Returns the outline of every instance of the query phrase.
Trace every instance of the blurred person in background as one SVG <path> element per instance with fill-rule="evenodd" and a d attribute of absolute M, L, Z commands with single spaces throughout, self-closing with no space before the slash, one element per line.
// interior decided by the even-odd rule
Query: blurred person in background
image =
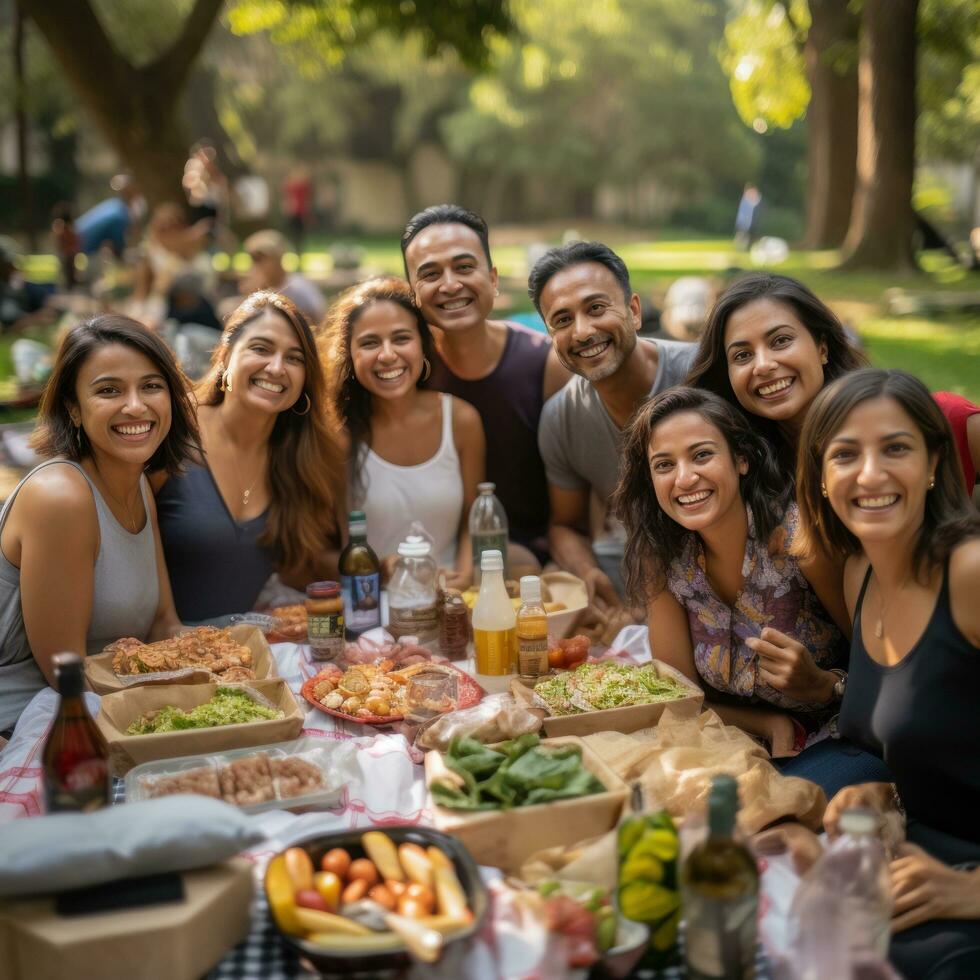
<path fill-rule="evenodd" d="M 141 223 L 146 214 L 146 203 L 134 178 L 126 173 L 111 178 L 110 187 L 116 193 L 79 216 L 75 222 L 81 252 L 89 256 L 96 255 L 104 244 L 109 247 L 116 258 L 121 258 L 126 247 L 138 240 Z"/>
<path fill-rule="evenodd" d="M 69 293 L 77 284 L 78 278 L 75 264 L 76 258 L 81 250 L 80 238 L 74 224 L 74 209 L 70 203 L 65 201 L 57 203 L 52 210 L 52 218 L 51 233 L 61 272 L 62 288 Z"/>
<path fill-rule="evenodd" d="M 0 235 L 0 332 L 17 331 L 53 323 L 57 317 L 56 311 L 46 303 L 55 287 L 26 281 L 19 270 L 19 250 L 14 240 Z"/>
<path fill-rule="evenodd" d="M 314 214 L 313 210 L 314 188 L 308 168 L 301 165 L 293 168 L 283 182 L 282 189 L 281 208 L 287 232 L 292 240 L 297 256 L 302 254 L 305 236 L 313 223 Z M 318 322 L 323 316 L 315 318 Z"/>
<path fill-rule="evenodd" d="M 244 241 L 243 248 L 252 261 L 252 267 L 241 280 L 240 287 L 243 295 L 259 290 L 271 290 L 288 297 L 304 315 L 315 330 L 319 327 L 326 313 L 327 305 L 323 294 L 314 283 L 298 271 L 288 272 L 283 265 L 283 258 L 288 250 L 287 241 L 281 233 L 272 229 L 255 232 Z"/>

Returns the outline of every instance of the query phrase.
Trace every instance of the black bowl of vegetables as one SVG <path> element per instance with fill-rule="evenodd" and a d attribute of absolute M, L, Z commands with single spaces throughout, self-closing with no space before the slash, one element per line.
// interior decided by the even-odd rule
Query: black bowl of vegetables
<path fill-rule="evenodd" d="M 316 836 L 284 850 L 270 860 L 265 877 L 265 891 L 274 924 L 284 942 L 323 975 L 350 978 L 394 975 L 412 963 L 411 937 L 438 934 L 442 937 L 441 959 L 463 956 L 487 911 L 488 897 L 476 864 L 465 848 L 450 836 L 425 827 L 397 826 L 343 831 Z"/>

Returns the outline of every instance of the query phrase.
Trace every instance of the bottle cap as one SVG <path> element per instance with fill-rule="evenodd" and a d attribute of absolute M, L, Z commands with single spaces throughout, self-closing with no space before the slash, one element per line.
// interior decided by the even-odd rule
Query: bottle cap
<path fill-rule="evenodd" d="M 400 556 L 409 557 L 422 557 L 430 555 L 432 550 L 430 541 L 427 538 L 417 534 L 409 534 L 405 540 L 398 545 L 397 552 Z"/>
<path fill-rule="evenodd" d="M 482 494 L 490 494 L 494 493 L 495 489 L 495 483 L 489 482 L 486 482 L 478 484 L 478 491 Z"/>
<path fill-rule="evenodd" d="M 522 604 L 540 604 L 542 599 L 541 586 L 541 579 L 537 576 L 530 575 L 521 577 L 520 582 L 520 593 Z"/>
<path fill-rule="evenodd" d="M 739 807 L 737 782 L 732 776 L 725 774 L 714 776 L 709 794 L 708 807 L 708 820 L 710 833 L 714 837 L 731 835 L 735 824 L 735 816 Z"/>
<path fill-rule="evenodd" d="M 481 559 L 481 571 L 503 571 L 503 556 L 501 551 L 493 549 L 482 552 Z"/>
<path fill-rule="evenodd" d="M 366 522 L 366 517 L 365 512 L 361 511 L 351 511 L 349 515 L 349 522 Z"/>
<path fill-rule="evenodd" d="M 839 823 L 841 831 L 847 834 L 863 836 L 876 834 L 879 828 L 879 818 L 872 810 L 865 808 L 854 808 L 843 811 Z"/>
<path fill-rule="evenodd" d="M 366 527 L 367 525 L 365 513 L 362 511 L 352 511 L 349 515 L 348 526 L 349 534 L 354 535 L 354 534 L 366 536 Z"/>
<path fill-rule="evenodd" d="M 309 584 L 306 589 L 307 596 L 311 598 L 330 598 L 340 595 L 340 587 L 338 583 L 333 581 L 322 581 Z"/>
<path fill-rule="evenodd" d="M 83 688 L 82 659 L 78 654 L 71 652 L 64 652 L 53 655 L 52 662 L 54 666 L 57 686 L 58 690 L 62 697 L 75 697 L 81 694 Z"/>

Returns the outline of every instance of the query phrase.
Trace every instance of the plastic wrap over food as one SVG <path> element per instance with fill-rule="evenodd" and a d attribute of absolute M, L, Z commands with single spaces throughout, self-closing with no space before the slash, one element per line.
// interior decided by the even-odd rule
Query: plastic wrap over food
<path fill-rule="evenodd" d="M 271 809 L 313 809 L 336 803 L 345 784 L 356 775 L 356 750 L 352 744 L 308 737 L 298 740 L 261 747 L 149 762 L 130 770 L 126 778 L 126 797 L 128 802 L 182 793 L 191 793 L 213 797 L 238 806 L 248 813 L 256 813 Z"/>
<path fill-rule="evenodd" d="M 423 749 L 445 751 L 454 736 L 469 736 L 487 744 L 506 740 L 540 730 L 544 713 L 516 700 L 512 695 L 504 693 L 487 696 L 476 706 L 443 715 L 419 732 L 415 743 Z"/>

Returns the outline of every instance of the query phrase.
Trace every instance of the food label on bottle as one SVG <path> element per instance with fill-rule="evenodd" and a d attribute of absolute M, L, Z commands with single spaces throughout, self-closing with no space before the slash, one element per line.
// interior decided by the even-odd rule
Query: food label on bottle
<path fill-rule="evenodd" d="M 92 757 L 77 763 L 66 772 L 62 772 L 62 780 L 57 780 L 47 777 L 46 783 L 47 809 L 49 813 L 60 812 L 90 812 L 109 805 L 110 797 L 110 785 L 107 761 L 100 757 Z"/>
<path fill-rule="evenodd" d="M 361 632 L 381 625 L 380 584 L 380 577 L 378 573 L 363 575 L 341 576 L 341 581 L 344 604 L 344 620 L 347 629 L 354 632 Z"/>
<path fill-rule="evenodd" d="M 690 976 L 701 978 L 718 978 L 722 980 L 748 980 L 754 976 L 757 901 L 754 895 L 736 899 L 718 899 L 698 894 L 691 889 L 686 889 L 683 896 L 686 922 L 685 949 Z"/>
<path fill-rule="evenodd" d="M 525 677 L 539 677 L 547 674 L 549 669 L 548 656 L 549 645 L 547 638 L 530 638 L 518 637 L 518 673 Z"/>
<path fill-rule="evenodd" d="M 434 601 L 430 604 L 404 607 L 389 604 L 389 620 L 388 629 L 396 639 L 405 636 L 414 636 L 421 639 L 435 635 L 438 630 L 438 608 Z"/>
<path fill-rule="evenodd" d="M 308 614 L 308 639 L 311 647 L 333 646 L 338 643 L 342 644 L 344 628 L 344 615 L 340 613 Z"/>

